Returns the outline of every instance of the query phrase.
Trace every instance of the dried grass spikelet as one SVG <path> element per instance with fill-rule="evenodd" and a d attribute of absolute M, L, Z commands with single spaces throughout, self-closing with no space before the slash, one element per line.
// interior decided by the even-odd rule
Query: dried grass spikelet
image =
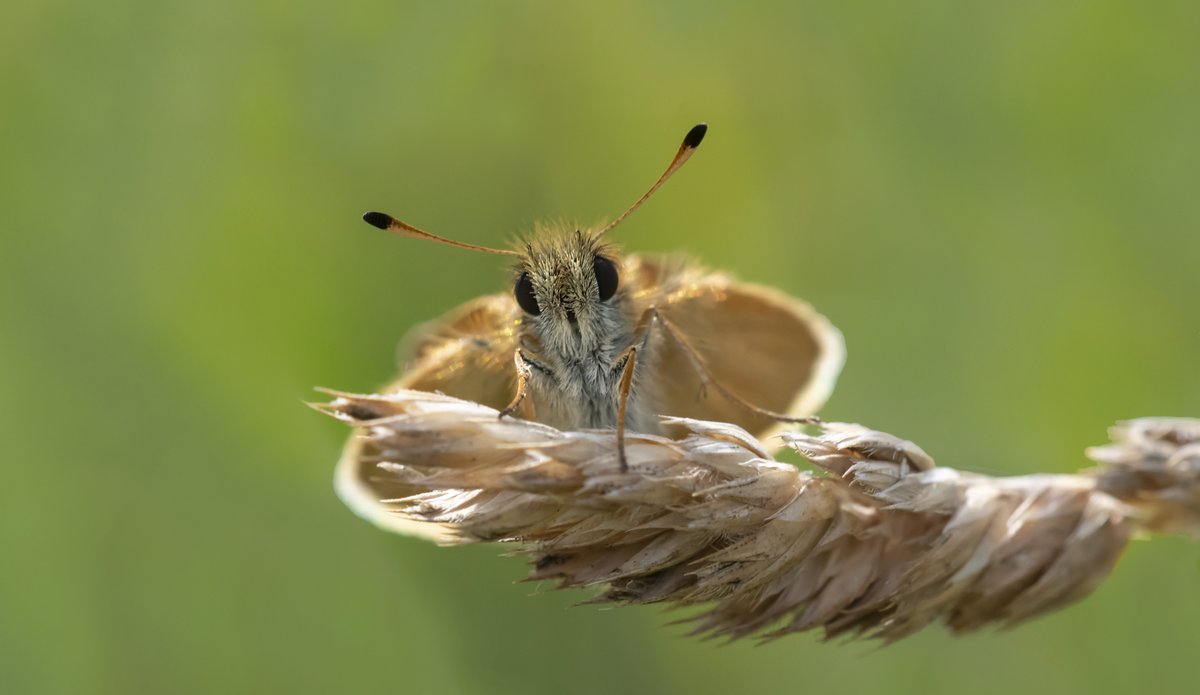
<path fill-rule="evenodd" d="M 824 471 L 813 473 L 771 459 L 763 445 L 739 428 L 721 423 L 674 419 L 689 432 L 681 441 L 640 434 L 627 437 L 628 473 L 620 473 L 613 432 L 566 432 L 523 420 L 499 419 L 494 409 L 436 394 L 401 390 L 387 395 L 340 395 L 319 409 L 355 427 L 360 435 L 350 454 L 376 464 L 364 485 L 386 499 L 343 499 L 376 523 L 388 517 L 436 530 L 442 542 L 515 541 L 532 562 L 531 580 L 557 580 L 560 587 L 605 587 L 591 602 L 705 604 L 710 608 L 694 617 L 696 633 L 735 638 L 756 634 L 769 638 L 820 627 L 828 638 L 845 634 L 896 640 L 938 620 L 960 633 L 991 623 L 1011 625 L 1082 598 L 1107 576 L 1132 533 L 1140 529 L 1200 532 L 1200 420 L 1138 420 L 1114 428 L 1114 444 L 1091 452 L 1104 466 L 1086 474 L 994 478 L 938 467 L 916 444 L 853 424 L 827 423 L 817 435 L 785 433 L 784 442 Z"/>
<path fill-rule="evenodd" d="M 1095 477 L 1099 488 L 1135 507 L 1138 511 L 1140 525 L 1150 532 L 1200 535 L 1200 420 L 1180 418 L 1144 418 L 1116 424 L 1110 431 L 1113 444 L 1089 449 L 1088 456 L 1103 465 L 1090 473 Z"/>

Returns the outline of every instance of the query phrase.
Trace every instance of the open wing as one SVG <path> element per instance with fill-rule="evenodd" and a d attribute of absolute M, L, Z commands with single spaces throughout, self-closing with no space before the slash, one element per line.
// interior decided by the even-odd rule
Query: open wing
<path fill-rule="evenodd" d="M 435 321 L 417 328 L 405 342 L 411 345 L 412 363 L 407 372 L 383 389 L 384 393 L 405 389 L 440 392 L 500 409 L 507 405 L 516 391 L 516 374 L 513 360 L 520 318 L 519 311 L 511 295 L 491 295 L 469 302 Z M 390 481 L 376 470 L 377 457 L 371 446 L 356 437 L 346 443 L 335 473 L 335 488 L 342 501 L 361 517 L 386 530 L 444 541 L 451 537 L 441 526 L 410 521 L 398 515 L 395 506 L 381 500 L 395 499 L 418 493 L 420 489 Z"/>
<path fill-rule="evenodd" d="M 830 396 L 846 356 L 841 333 L 810 305 L 771 288 L 735 281 L 718 274 L 709 274 L 676 260 L 656 261 L 633 257 L 626 260 L 632 276 L 647 289 L 646 303 L 655 305 L 699 356 L 711 378 L 755 406 L 799 418 L 814 414 Z M 761 439 L 788 425 L 748 410 L 722 395 L 717 388 L 703 386 L 701 376 L 682 348 L 665 331 L 653 336 L 652 365 L 656 407 L 660 414 L 735 423 Z"/>
<path fill-rule="evenodd" d="M 386 387 L 385 392 L 401 389 L 436 391 L 499 409 L 507 405 L 515 392 L 516 376 L 513 357 L 518 341 L 520 312 L 511 294 L 498 294 L 483 297 L 464 304 L 441 318 L 416 328 L 403 342 L 411 346 L 412 360 L 405 373 Z"/>

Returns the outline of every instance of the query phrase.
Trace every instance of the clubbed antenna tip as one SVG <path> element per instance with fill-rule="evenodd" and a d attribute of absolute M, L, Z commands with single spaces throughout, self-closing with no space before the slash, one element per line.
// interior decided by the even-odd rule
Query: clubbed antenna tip
<path fill-rule="evenodd" d="M 391 216 L 380 212 L 368 212 L 363 214 L 362 219 L 369 224 L 381 230 L 387 230 L 392 220 Z"/>

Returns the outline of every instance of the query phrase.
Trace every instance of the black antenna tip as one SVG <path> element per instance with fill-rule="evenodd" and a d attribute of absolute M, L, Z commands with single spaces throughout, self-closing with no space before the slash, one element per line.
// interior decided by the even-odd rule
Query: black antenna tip
<path fill-rule="evenodd" d="M 698 147 L 703 139 L 707 131 L 707 123 L 700 123 L 692 128 L 685 137 L 683 143 L 684 147 L 691 149 Z"/>
<path fill-rule="evenodd" d="M 391 222 L 391 216 L 380 212 L 366 212 L 362 217 L 364 221 L 373 226 L 382 230 L 387 230 Z"/>

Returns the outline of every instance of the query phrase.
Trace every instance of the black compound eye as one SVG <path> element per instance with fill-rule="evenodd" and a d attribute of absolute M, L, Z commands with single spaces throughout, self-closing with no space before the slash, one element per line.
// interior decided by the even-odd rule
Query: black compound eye
<path fill-rule="evenodd" d="M 599 296 L 600 301 L 605 301 L 613 297 L 618 287 L 618 272 L 615 264 L 611 260 L 597 255 L 594 260 L 594 272 L 596 277 Z"/>
<path fill-rule="evenodd" d="M 534 294 L 531 280 L 528 273 L 522 273 L 516 283 L 514 290 L 514 294 L 518 303 L 525 312 L 534 316 L 540 315 L 541 311 Z"/>

